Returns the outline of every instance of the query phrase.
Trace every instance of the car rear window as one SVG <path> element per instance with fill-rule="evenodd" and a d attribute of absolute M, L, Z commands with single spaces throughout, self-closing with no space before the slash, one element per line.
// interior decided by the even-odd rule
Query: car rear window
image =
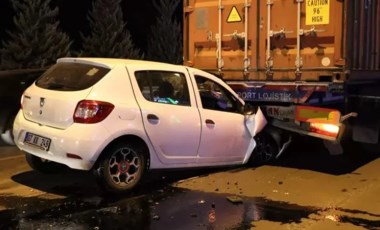
<path fill-rule="evenodd" d="M 105 76 L 111 69 L 87 64 L 75 63 L 57 63 L 46 71 L 36 82 L 36 86 L 47 89 L 63 91 L 73 91 L 82 90 L 88 88 L 92 86 Z"/>

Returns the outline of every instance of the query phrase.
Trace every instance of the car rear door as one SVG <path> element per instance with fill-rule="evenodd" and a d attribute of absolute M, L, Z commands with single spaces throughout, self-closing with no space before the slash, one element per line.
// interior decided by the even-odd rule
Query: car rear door
<path fill-rule="evenodd" d="M 170 167 L 176 167 L 184 164 L 195 163 L 196 161 L 201 132 L 199 112 L 195 104 L 195 100 L 191 86 L 188 74 L 185 68 L 178 66 L 172 66 L 169 71 L 166 67 L 156 65 L 151 67 L 143 66 L 128 66 L 128 71 L 130 74 L 135 93 L 136 98 L 140 107 L 145 130 L 151 142 L 160 161 L 165 164 L 170 164 Z"/>

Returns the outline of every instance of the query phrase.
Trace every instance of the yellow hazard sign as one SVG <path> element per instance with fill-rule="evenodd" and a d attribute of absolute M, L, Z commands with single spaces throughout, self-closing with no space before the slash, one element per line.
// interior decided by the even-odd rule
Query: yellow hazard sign
<path fill-rule="evenodd" d="M 306 7 L 306 25 L 314 25 L 329 24 L 330 0 L 307 0 L 305 1 Z"/>
<path fill-rule="evenodd" d="M 238 11 L 234 5 L 231 10 L 227 19 L 227 22 L 230 23 L 234 22 L 238 22 L 242 21 L 242 20 L 241 16 L 240 16 Z"/>

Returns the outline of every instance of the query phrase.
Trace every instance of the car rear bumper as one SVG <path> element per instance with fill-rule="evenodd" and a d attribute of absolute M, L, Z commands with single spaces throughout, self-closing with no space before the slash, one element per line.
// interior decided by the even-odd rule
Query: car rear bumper
<path fill-rule="evenodd" d="M 98 124 L 94 125 L 88 124 L 79 124 L 75 123 L 66 129 L 59 129 L 42 125 L 26 120 L 21 112 L 19 112 L 14 123 L 13 133 L 17 147 L 22 150 L 38 157 L 66 165 L 71 168 L 82 170 L 90 170 L 103 149 L 105 145 L 104 143 L 110 136 L 107 130 Z M 49 150 L 44 150 L 29 144 L 25 143 L 25 136 L 27 132 L 43 137 L 51 139 Z M 69 156 L 77 156 L 76 158 L 70 157 Z"/>

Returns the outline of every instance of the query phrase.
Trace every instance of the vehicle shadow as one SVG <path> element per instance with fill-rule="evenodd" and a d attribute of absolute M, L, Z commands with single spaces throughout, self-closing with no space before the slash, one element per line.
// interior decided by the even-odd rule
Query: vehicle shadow
<path fill-rule="evenodd" d="M 319 172 L 337 175 L 352 173 L 359 168 L 380 157 L 380 154 L 367 153 L 358 145 L 354 145 L 343 142 L 344 151 L 343 154 L 337 155 L 331 155 L 325 147 L 324 148 L 323 142 L 318 139 L 314 139 L 305 137 L 298 137 L 291 145 L 281 157 L 271 165 L 277 166 L 311 170 Z"/>
<path fill-rule="evenodd" d="M 309 170 L 336 175 L 340 175 L 350 173 L 376 159 L 380 156 L 373 154 L 365 154 L 359 147 L 353 147 L 341 155 L 330 155 L 321 141 L 302 137 L 295 140 L 282 156 L 278 160 L 271 164 L 273 166 L 285 167 Z M 98 186 L 92 173 L 77 170 L 67 169 L 59 173 L 55 174 L 44 174 L 33 170 L 17 174 L 11 177 L 13 181 L 31 188 L 53 194 L 65 196 L 104 196 L 105 194 Z M 141 184 L 130 192 L 122 195 L 124 197 L 129 195 L 134 196 L 144 194 L 169 187 L 173 183 L 182 180 L 198 177 L 206 176 L 209 174 L 229 170 L 234 170 L 238 171 L 246 169 L 249 165 L 245 167 L 225 167 L 193 169 L 171 170 L 154 170 L 147 173 Z"/>
<path fill-rule="evenodd" d="M 33 170 L 20 173 L 12 176 L 11 179 L 16 182 L 30 188 L 53 194 L 66 196 L 69 195 L 97 195 L 101 193 L 100 189 L 97 186 L 96 182 L 91 173 L 81 171 L 66 169 L 61 171 L 63 172 L 52 174 L 46 174 Z"/>
<path fill-rule="evenodd" d="M 14 181 L 27 187 L 48 193 L 62 196 L 71 197 L 107 196 L 108 194 L 99 187 L 92 172 L 87 172 L 78 170 L 64 169 L 62 172 L 54 174 L 44 174 L 40 172 L 32 170 L 14 175 L 10 178 Z M 128 192 L 120 195 L 120 197 L 137 196 L 164 189 L 171 186 L 170 184 L 178 181 L 196 177 L 206 176 L 211 173 L 217 172 L 226 169 L 224 168 L 207 168 L 203 169 L 179 170 L 154 170 L 146 173 L 143 180 L 140 185 Z M 112 194 L 116 199 L 119 195 Z"/>

